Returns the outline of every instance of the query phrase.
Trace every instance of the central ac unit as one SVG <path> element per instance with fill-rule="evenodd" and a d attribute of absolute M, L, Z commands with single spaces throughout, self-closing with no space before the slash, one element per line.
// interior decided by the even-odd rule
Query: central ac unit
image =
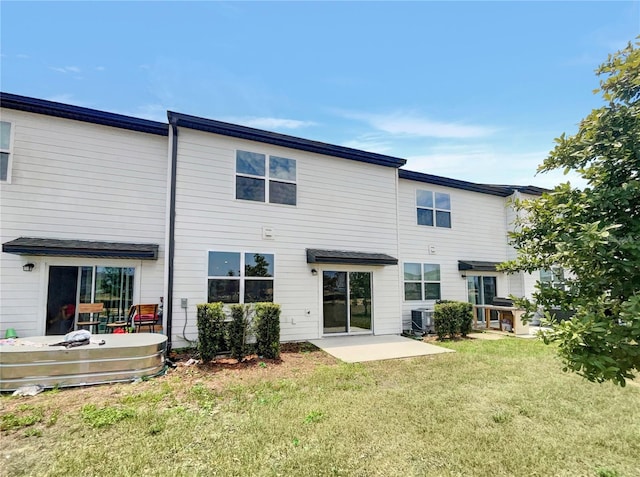
<path fill-rule="evenodd" d="M 433 333 L 435 330 L 434 325 L 434 321 L 433 317 L 434 309 L 432 308 L 420 308 L 411 310 L 412 331 L 415 333 Z"/>

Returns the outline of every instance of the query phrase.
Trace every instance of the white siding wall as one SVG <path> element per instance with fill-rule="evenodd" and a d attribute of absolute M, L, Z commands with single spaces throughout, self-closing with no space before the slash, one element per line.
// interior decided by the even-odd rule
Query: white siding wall
<path fill-rule="evenodd" d="M 176 347 L 186 343 L 180 337 L 184 329 L 186 338 L 196 338 L 196 305 L 207 301 L 207 250 L 275 253 L 275 282 L 274 301 L 282 305 L 281 337 L 284 341 L 317 338 L 321 333 L 321 280 L 323 269 L 345 269 L 339 267 L 310 265 L 306 263 L 305 248 L 317 248 L 387 253 L 397 258 L 396 209 L 396 169 L 325 156 L 181 128 L 179 132 L 179 148 L 177 174 L 176 240 L 173 327 Z M 290 158 L 297 160 L 297 207 L 238 200 L 234 198 L 236 149 Z M 380 267 L 349 267 L 353 270 L 373 270 L 375 319 L 375 333 L 400 333 L 398 268 L 394 266 Z M 274 239 L 262 239 L 262 227 L 271 227 L 274 233 Z M 188 298 L 187 324 L 184 328 L 185 312 L 180 306 L 180 298 Z M 318 276 L 311 276 L 312 267 L 319 271 Z"/>
<path fill-rule="evenodd" d="M 484 194 L 402 179 L 399 180 L 399 226 L 401 267 L 403 262 L 414 262 L 439 264 L 441 271 L 441 297 L 444 299 L 468 301 L 467 283 L 458 269 L 458 260 L 494 261 L 498 263 L 507 259 L 506 235 L 507 231 L 506 203 L 503 197 Z M 417 225 L 416 198 L 416 190 L 427 190 L 450 194 L 452 228 L 445 228 Z M 411 309 L 423 307 L 434 302 L 404 301 L 404 291 L 401 296 L 403 315 L 403 325 L 405 329 L 410 328 Z M 468 274 L 497 276 L 497 292 L 500 297 L 510 295 L 509 282 L 503 273 L 470 273 Z M 434 253 L 430 253 L 430 247 L 434 247 Z M 402 274 L 400 280 L 402 285 Z"/>
<path fill-rule="evenodd" d="M 507 278 L 509 282 L 510 294 L 520 297 L 524 296 L 524 274 L 520 272 L 519 273 L 509 274 Z M 515 221 L 518 215 L 514 207 L 513 201 L 521 199 L 521 194 L 517 191 L 507 199 L 506 218 L 508 231 L 513 231 L 514 229 Z M 507 259 L 512 260 L 517 257 L 517 253 L 514 247 L 510 246 L 507 241 Z"/>
<path fill-rule="evenodd" d="M 7 328 L 14 327 L 20 336 L 44 334 L 48 265 L 96 265 L 135 266 L 139 280 L 138 301 L 156 303 L 163 292 L 163 275 L 167 177 L 167 138 L 154 135 L 7 109 L 2 109 L 2 120 L 11 122 L 14 129 L 13 165 L 11 184 L 0 183 L 0 242 L 4 243 L 22 236 L 46 238 L 155 243 L 160 245 L 159 261 L 108 261 L 93 259 L 84 260 L 61 258 L 27 257 L 4 253 L 0 254 L 0 331 L 3 337 Z M 28 262 L 36 263 L 36 269 L 30 273 L 22 271 L 22 265 Z"/>

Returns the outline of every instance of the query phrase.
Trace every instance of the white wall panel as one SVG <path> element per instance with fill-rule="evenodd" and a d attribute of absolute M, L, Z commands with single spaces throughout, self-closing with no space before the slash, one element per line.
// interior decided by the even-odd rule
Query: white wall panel
<path fill-rule="evenodd" d="M 159 261 L 134 262 L 140 281 L 137 300 L 157 303 L 164 290 L 163 274 L 167 185 L 167 138 L 155 135 L 7 109 L 2 109 L 2 120 L 11 122 L 14 129 L 12 176 L 10 184 L 0 183 L 0 242 L 4 243 L 22 236 L 46 238 L 149 243 L 160 244 Z M 44 257 L 27 257 L 2 253 L 0 259 L 0 334 L 12 326 L 20 336 L 43 334 L 46 310 L 47 264 L 68 263 L 64 257 L 53 261 Z M 76 265 L 102 265 L 107 261 L 94 259 L 75 259 L 70 262 Z M 36 263 L 34 272 L 23 272 L 22 265 L 28 261 Z"/>

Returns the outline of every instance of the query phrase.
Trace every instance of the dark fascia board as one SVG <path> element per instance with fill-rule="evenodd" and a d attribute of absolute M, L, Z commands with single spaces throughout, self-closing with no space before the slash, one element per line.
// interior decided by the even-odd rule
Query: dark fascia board
<path fill-rule="evenodd" d="M 400 169 L 399 172 L 399 178 L 404 179 L 448 187 L 475 192 L 503 197 L 506 197 L 512 194 L 513 191 L 503 186 L 497 186 L 474 183 L 460 180 L 452 179 L 434 175 Z"/>
<path fill-rule="evenodd" d="M 168 136 L 168 124 L 112 113 L 66 104 L 7 93 L 0 91 L 0 106 L 6 108 L 85 122 L 163 136 Z"/>
<path fill-rule="evenodd" d="M 69 240 L 25 237 L 21 237 L 2 244 L 2 252 L 20 255 L 47 256 L 61 256 L 128 259 L 157 260 L 158 256 L 159 244 L 149 244 Z"/>
<path fill-rule="evenodd" d="M 544 193 L 548 193 L 552 190 L 544 188 L 530 185 L 524 186 L 508 185 L 498 186 L 499 187 L 509 188 L 512 192 L 518 192 L 530 195 L 540 196 Z"/>
<path fill-rule="evenodd" d="M 530 185 L 526 186 L 481 184 L 459 180 L 423 173 L 411 171 L 403 169 L 399 169 L 399 178 L 464 190 L 503 197 L 507 197 L 511 195 L 516 191 L 527 194 L 539 196 L 550 190 Z"/>
<path fill-rule="evenodd" d="M 392 256 L 380 253 L 359 252 L 334 250 L 307 249 L 307 263 L 353 264 L 370 265 L 397 265 L 398 260 Z"/>
<path fill-rule="evenodd" d="M 197 117 L 180 113 L 169 111 L 168 118 L 170 123 L 181 127 L 233 137 L 264 143 L 335 157 L 363 162 L 388 167 L 398 168 L 406 164 L 406 160 L 399 158 L 354 149 L 267 131 L 229 123 Z"/>

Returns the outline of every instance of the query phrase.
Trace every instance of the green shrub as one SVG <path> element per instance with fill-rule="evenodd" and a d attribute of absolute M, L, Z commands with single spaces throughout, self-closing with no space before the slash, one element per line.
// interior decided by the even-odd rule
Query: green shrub
<path fill-rule="evenodd" d="M 472 331 L 473 323 L 473 304 L 466 302 L 457 302 L 458 311 L 459 315 L 458 319 L 459 321 L 460 334 L 465 337 Z"/>
<path fill-rule="evenodd" d="M 436 303 L 434 311 L 434 327 L 439 339 L 442 340 L 448 336 L 453 339 L 460 333 L 464 338 L 472 330 L 473 317 L 473 309 L 471 303 L 444 300 Z"/>
<path fill-rule="evenodd" d="M 232 357 L 236 359 L 240 362 L 246 357 L 249 351 L 249 347 L 247 344 L 247 337 L 249 329 L 250 319 L 249 321 L 250 309 L 248 305 L 235 304 L 231 306 L 231 313 L 232 319 L 228 326 L 228 342 Z"/>
<path fill-rule="evenodd" d="M 205 304 L 197 304 L 198 348 L 201 358 L 205 363 L 215 358 L 218 353 L 226 348 L 225 343 L 224 321 L 225 317 L 222 303 L 209 303 Z"/>
<path fill-rule="evenodd" d="M 272 303 L 257 303 L 255 306 L 255 317 L 256 351 L 258 355 L 270 359 L 277 359 L 280 355 L 280 305 Z"/>

